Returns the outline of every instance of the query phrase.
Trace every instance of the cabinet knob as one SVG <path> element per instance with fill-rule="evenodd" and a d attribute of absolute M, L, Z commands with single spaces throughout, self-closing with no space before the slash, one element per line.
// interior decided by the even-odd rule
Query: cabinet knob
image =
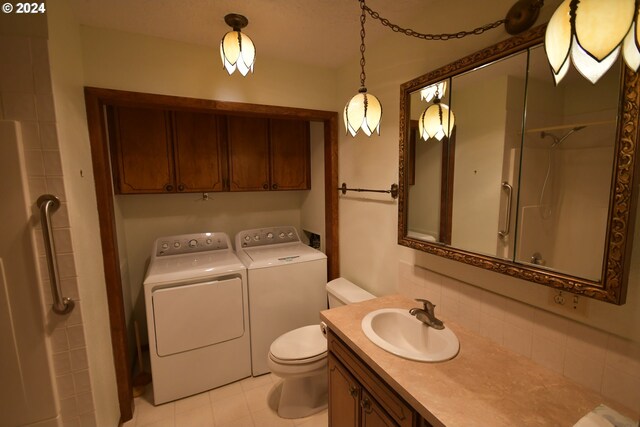
<path fill-rule="evenodd" d="M 269 185 L 266 183 L 263 184 L 263 189 L 266 190 L 270 189 L 269 188 Z"/>
<path fill-rule="evenodd" d="M 273 185 L 272 183 L 272 188 L 273 190 L 277 190 L 278 188 L 278 186 L 275 182 Z"/>
<path fill-rule="evenodd" d="M 366 413 L 370 413 L 372 411 L 371 402 L 367 397 L 365 397 L 360 401 L 361 406 Z"/>
<path fill-rule="evenodd" d="M 184 184 L 180 184 L 179 186 L 178 184 L 178 191 L 182 191 L 181 192 L 185 190 L 185 188 Z"/>
<path fill-rule="evenodd" d="M 358 393 L 358 387 L 354 385 L 351 385 L 349 388 L 349 393 L 352 397 L 356 397 Z"/>
<path fill-rule="evenodd" d="M 174 188 L 175 187 L 171 184 L 166 184 L 164 187 L 165 191 L 170 192 L 172 192 Z"/>

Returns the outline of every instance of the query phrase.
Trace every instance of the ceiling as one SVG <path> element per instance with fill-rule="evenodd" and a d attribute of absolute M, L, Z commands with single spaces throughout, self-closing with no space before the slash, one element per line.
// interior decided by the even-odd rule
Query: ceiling
<path fill-rule="evenodd" d="M 238 13 L 246 16 L 250 23 L 243 31 L 253 39 L 258 55 L 263 54 L 267 57 L 331 68 L 336 68 L 358 55 L 360 42 L 359 27 L 360 8 L 358 0 L 97 0 L 71 0 L 73 9 L 81 24 L 103 28 L 108 28 L 215 47 L 216 51 L 222 36 L 231 29 L 224 23 L 224 16 L 229 13 Z M 368 0 L 367 5 L 388 20 L 405 28 L 418 17 L 430 16 L 436 3 L 441 11 L 443 3 L 461 3 L 461 0 Z M 366 29 L 367 44 L 392 33 L 390 29 L 373 20 L 367 14 Z M 507 9 L 495 11 L 495 20 L 503 18 Z M 474 26 L 484 25 L 488 22 L 476 22 Z"/>

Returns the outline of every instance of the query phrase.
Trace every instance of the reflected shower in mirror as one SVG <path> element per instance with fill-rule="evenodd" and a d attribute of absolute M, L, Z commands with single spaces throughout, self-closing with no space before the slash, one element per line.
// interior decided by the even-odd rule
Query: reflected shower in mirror
<path fill-rule="evenodd" d="M 398 242 L 403 245 L 522 279 L 619 304 L 624 302 L 627 281 L 637 186 L 635 180 L 640 79 L 636 74 L 623 68 L 620 59 L 594 86 L 572 69 L 558 86 L 554 84 L 542 43 L 545 27 L 538 27 L 524 34 L 489 47 L 401 85 L 400 119 L 403 130 L 400 142 L 400 183 L 398 215 Z M 436 112 L 444 132 L 426 131 L 425 118 L 429 109 Z"/>
<path fill-rule="evenodd" d="M 555 87 L 552 77 L 544 66 L 545 54 L 543 47 L 531 48 L 530 73 L 527 89 L 527 113 L 523 144 L 519 198 L 517 219 L 518 225 L 516 261 L 534 264 L 557 271 L 596 281 L 601 276 L 605 246 L 619 103 L 621 66 L 620 61 L 594 86 L 575 72 L 567 76 L 567 81 Z"/>

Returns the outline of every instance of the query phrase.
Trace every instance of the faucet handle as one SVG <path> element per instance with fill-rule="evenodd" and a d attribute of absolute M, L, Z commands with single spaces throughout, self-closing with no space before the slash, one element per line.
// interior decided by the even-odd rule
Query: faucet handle
<path fill-rule="evenodd" d="M 424 305 L 423 306 L 424 310 L 432 314 L 434 313 L 435 305 L 431 302 L 429 300 L 417 298 L 415 301 L 420 302 Z"/>

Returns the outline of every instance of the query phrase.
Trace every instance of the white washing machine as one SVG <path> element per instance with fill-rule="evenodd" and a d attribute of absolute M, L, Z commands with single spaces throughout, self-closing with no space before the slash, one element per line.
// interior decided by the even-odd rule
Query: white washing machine
<path fill-rule="evenodd" d="M 327 259 L 325 254 L 302 243 L 295 228 L 291 226 L 282 226 L 241 231 L 236 236 L 235 241 L 237 254 L 247 268 L 250 319 L 251 325 L 251 356 L 253 377 L 270 372 L 267 361 L 270 345 L 278 337 L 284 333 L 303 326 L 320 323 L 319 312 L 327 308 L 327 299 L 325 287 L 327 282 Z"/>
<path fill-rule="evenodd" d="M 234 253 L 228 235 L 216 232 L 161 237 L 156 240 L 144 283 L 144 288 L 154 395 L 154 401 L 156 405 L 205 391 L 251 375 L 250 340 L 246 268 Z"/>

